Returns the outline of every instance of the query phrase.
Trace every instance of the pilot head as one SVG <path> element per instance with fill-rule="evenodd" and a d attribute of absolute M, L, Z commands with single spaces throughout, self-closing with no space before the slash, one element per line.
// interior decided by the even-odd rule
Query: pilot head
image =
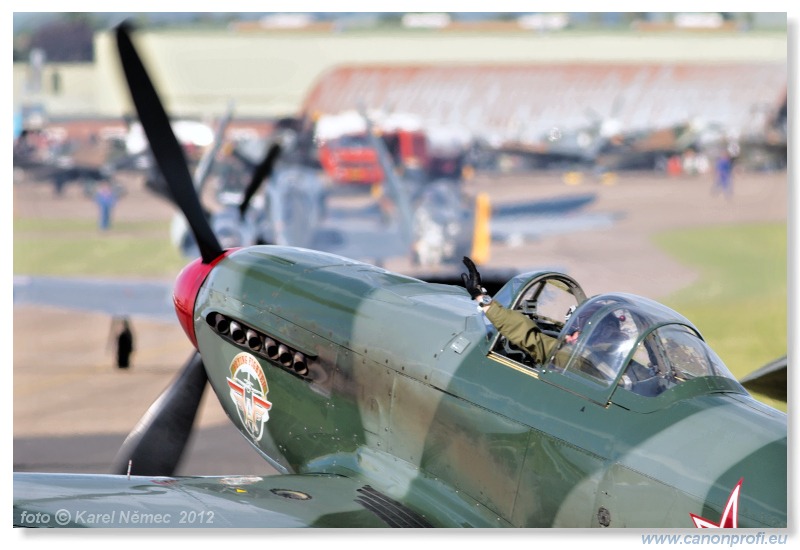
<path fill-rule="evenodd" d="M 572 344 L 577 340 L 581 332 L 589 328 L 589 324 L 596 325 L 594 341 L 598 342 L 605 341 L 615 341 L 624 336 L 621 327 L 621 323 L 624 319 L 621 314 L 613 310 L 598 319 L 592 319 L 595 314 L 604 306 L 609 303 L 602 300 L 596 300 L 576 309 L 570 308 L 566 316 L 565 331 L 565 343 Z"/>

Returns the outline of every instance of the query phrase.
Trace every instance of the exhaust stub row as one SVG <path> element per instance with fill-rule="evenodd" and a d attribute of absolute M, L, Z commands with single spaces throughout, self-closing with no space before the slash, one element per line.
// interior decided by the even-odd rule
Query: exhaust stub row
<path fill-rule="evenodd" d="M 279 365 L 285 369 L 293 372 L 301 376 L 305 376 L 309 373 L 307 356 L 302 352 L 259 331 L 227 316 L 217 312 L 211 312 L 206 317 L 207 324 L 219 335 L 240 346 L 246 347 L 251 351 L 260 355 Z"/>

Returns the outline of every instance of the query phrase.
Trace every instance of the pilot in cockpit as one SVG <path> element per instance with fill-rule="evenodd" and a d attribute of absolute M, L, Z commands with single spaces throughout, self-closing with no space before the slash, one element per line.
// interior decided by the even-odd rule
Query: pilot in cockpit
<path fill-rule="evenodd" d="M 464 257 L 463 261 L 469 272 L 461 275 L 465 287 L 489 320 L 501 334 L 507 338 L 509 342 L 526 351 L 536 364 L 544 364 L 554 350 L 557 343 L 557 339 L 543 332 L 532 319 L 520 312 L 508 309 L 493 300 L 487 293 L 486 289 L 482 287 L 480 275 L 474 263 L 469 258 Z M 577 338 L 579 331 L 575 330 L 565 338 L 565 342 L 572 344 Z"/>
<path fill-rule="evenodd" d="M 478 302 L 479 307 L 494 326 L 509 342 L 527 352 L 535 364 L 544 365 L 554 353 L 559 339 L 543 332 L 533 319 L 519 311 L 507 309 L 489 297 L 481 284 L 480 275 L 472 261 L 465 257 L 464 262 L 469 272 L 462 275 L 462 280 L 471 297 Z M 599 320 L 593 331 L 591 350 L 593 357 L 587 359 L 588 363 L 598 367 L 586 370 L 601 372 L 588 372 L 598 378 L 605 379 L 614 379 L 613 367 L 606 367 L 604 373 L 602 368 L 612 362 L 610 358 L 602 357 L 616 348 L 615 343 L 626 338 L 621 329 L 620 320 L 613 312 Z M 563 339 L 563 345 L 574 345 L 585 325 L 599 309 L 605 305 L 601 300 L 586 305 L 573 316 L 574 307 L 567 312 L 565 323 L 566 334 Z M 555 363 L 565 362 L 571 353 L 562 354 L 554 359 Z M 566 365 L 553 364 L 555 368 L 562 368 Z"/>

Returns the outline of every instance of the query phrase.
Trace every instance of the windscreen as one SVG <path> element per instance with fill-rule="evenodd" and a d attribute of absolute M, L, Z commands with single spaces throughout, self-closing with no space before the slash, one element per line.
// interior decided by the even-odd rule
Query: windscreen
<path fill-rule="evenodd" d="M 673 387 L 697 378 L 713 376 L 727 378 L 735 382 L 736 380 L 715 352 L 689 327 L 678 324 L 672 324 L 659 327 L 649 333 L 639 343 L 619 383 L 627 389 L 643 396 L 654 397 Z"/>
<path fill-rule="evenodd" d="M 719 377 L 727 379 L 738 387 L 738 382 L 714 351 L 710 348 L 687 319 L 667 307 L 645 298 L 624 294 L 597 296 L 583 303 L 568 319 L 560 335 L 557 350 L 551 358 L 549 368 L 563 372 L 570 377 L 583 379 L 602 386 L 617 384 L 642 396 L 656 396 L 675 386 L 700 377 Z"/>

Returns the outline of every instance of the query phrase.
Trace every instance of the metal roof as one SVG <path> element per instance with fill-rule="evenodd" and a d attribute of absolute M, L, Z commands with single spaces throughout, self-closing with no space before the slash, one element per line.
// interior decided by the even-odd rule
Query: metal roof
<path fill-rule="evenodd" d="M 584 127 L 593 121 L 615 118 L 625 130 L 666 127 L 691 121 L 700 121 L 719 124 L 737 133 L 747 133 L 760 129 L 765 120 L 777 110 L 786 97 L 787 67 L 781 63 L 645 64 L 614 63 L 608 64 L 579 64 L 470 65 L 342 66 L 324 73 L 306 96 L 302 109 L 307 113 L 333 113 L 364 106 L 419 114 L 432 124 L 458 126 L 473 134 L 500 141 L 538 141 L 551 127 L 570 128 Z"/>

